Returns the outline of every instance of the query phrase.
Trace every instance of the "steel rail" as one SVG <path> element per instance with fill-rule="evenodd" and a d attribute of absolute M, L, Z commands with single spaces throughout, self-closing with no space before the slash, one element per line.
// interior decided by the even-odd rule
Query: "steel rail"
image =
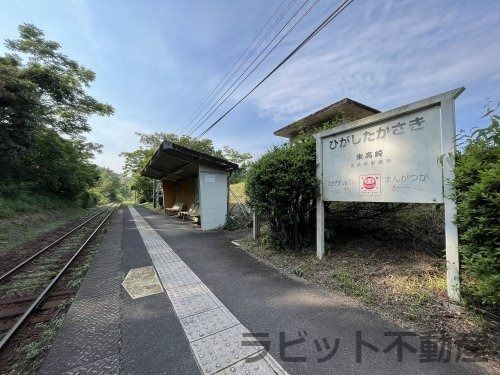
<path fill-rule="evenodd" d="M 80 228 L 93 219 L 106 211 L 110 207 L 107 207 L 101 211 L 91 217 L 56 240 L 28 258 L 11 269 L 2 275 L 0 277 L 0 281 L 7 277 L 40 255 L 60 242 L 72 233 Z"/>
<path fill-rule="evenodd" d="M 22 316 L 18 319 L 14 325 L 4 336 L 0 342 L 0 353 L 6 345 L 13 336 L 30 315 L 38 306 L 48 293 L 54 285 L 64 273 L 80 253 L 87 245 L 90 241 L 104 224 L 107 220 L 115 211 L 119 206 L 117 204 L 101 222 L 98 226 L 86 240 L 79 248 L 71 258 L 63 267 L 59 272 L 50 282 L 47 286 L 41 293 L 38 297 L 27 309 Z"/>

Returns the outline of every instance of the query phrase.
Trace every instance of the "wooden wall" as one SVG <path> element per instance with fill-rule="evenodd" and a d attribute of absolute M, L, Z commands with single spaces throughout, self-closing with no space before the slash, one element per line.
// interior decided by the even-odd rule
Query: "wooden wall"
<path fill-rule="evenodd" d="M 176 201 L 175 184 L 173 181 L 163 180 L 162 182 L 163 192 L 164 208 L 168 208 L 172 207 L 175 203 Z"/>
<path fill-rule="evenodd" d="M 182 202 L 186 204 L 186 209 L 189 209 L 194 202 L 195 204 L 196 182 L 196 178 L 184 180 L 177 184 L 176 189 L 176 201 Z"/>
<path fill-rule="evenodd" d="M 197 178 L 192 178 L 176 183 L 172 181 L 166 180 L 162 181 L 163 192 L 164 202 L 164 207 L 167 208 L 171 207 L 177 202 L 183 202 L 186 206 L 186 210 L 190 208 L 194 202 L 195 204 L 197 187 L 196 188 Z"/>

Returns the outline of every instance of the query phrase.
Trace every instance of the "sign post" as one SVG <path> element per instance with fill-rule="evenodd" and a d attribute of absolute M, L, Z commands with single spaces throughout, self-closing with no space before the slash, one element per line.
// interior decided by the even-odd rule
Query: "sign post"
<path fill-rule="evenodd" d="M 446 257 L 446 263 L 448 296 L 455 301 L 460 301 L 460 292 L 458 238 L 458 231 L 454 220 L 456 216 L 456 202 L 452 199 L 453 189 L 452 184 L 454 177 L 455 158 L 456 146 L 455 144 L 456 130 L 455 122 L 454 97 L 443 100 L 441 107 L 442 122 L 447 125 L 442 127 L 442 160 L 444 184 L 443 194 L 445 214 Z"/>
<path fill-rule="evenodd" d="M 455 153 L 455 130 L 454 101 L 465 89 L 459 88 L 391 110 L 333 128 L 316 134 L 316 146 L 317 176 L 320 181 L 320 195 L 317 201 L 317 255 L 320 260 L 324 255 L 324 201 L 372 202 L 444 203 L 445 217 L 447 275 L 448 296 L 455 301 L 459 301 L 459 279 L 458 234 L 454 219 L 456 212 L 456 205 L 451 196 Z"/>
<path fill-rule="evenodd" d="M 317 232 L 316 236 L 317 250 L 317 259 L 323 259 L 325 252 L 325 214 L 323 196 L 323 185 L 322 181 L 323 175 L 323 164 L 321 161 L 323 158 L 323 150 L 321 142 L 316 137 L 316 149 L 317 171 L 317 177 L 320 182 L 320 190 L 319 195 L 316 202 L 316 226 Z"/>

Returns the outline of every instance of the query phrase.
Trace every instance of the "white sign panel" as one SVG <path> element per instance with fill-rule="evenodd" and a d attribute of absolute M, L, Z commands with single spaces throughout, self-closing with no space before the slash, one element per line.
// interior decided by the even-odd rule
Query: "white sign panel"
<path fill-rule="evenodd" d="M 438 159 L 441 153 L 441 111 L 439 106 L 432 107 L 361 127 L 336 133 L 334 128 L 331 135 L 321 138 L 322 145 L 323 201 L 397 202 L 424 203 L 443 203 L 443 189 L 442 166 Z"/>
<path fill-rule="evenodd" d="M 455 116 L 454 101 L 465 89 L 459 88 L 340 126 L 316 134 L 317 177 L 321 180 L 321 190 L 316 202 L 316 245 L 318 258 L 322 259 L 325 254 L 325 201 L 398 202 L 423 203 L 444 203 L 445 221 L 447 290 L 451 300 L 460 302 L 460 285 L 458 243 L 458 232 L 454 220 L 456 213 L 456 204 L 452 197 L 455 160 Z"/>
<path fill-rule="evenodd" d="M 211 174 L 206 174 L 205 177 L 205 182 L 210 183 L 215 183 L 215 175 Z"/>

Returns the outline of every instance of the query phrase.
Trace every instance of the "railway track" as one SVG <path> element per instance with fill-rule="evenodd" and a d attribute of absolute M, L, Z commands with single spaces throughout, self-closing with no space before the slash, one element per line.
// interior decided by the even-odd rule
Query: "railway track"
<path fill-rule="evenodd" d="M 115 205 L 104 209 L 83 222 L 22 261 L 19 262 L 0 276 L 0 287 L 8 287 L 10 282 L 14 281 L 21 285 L 28 284 L 42 267 L 44 273 L 46 265 L 42 262 L 46 257 L 50 260 L 52 268 L 51 272 L 56 275 L 49 279 L 35 291 L 25 289 L 18 293 L 14 287 L 9 291 L 10 295 L 0 296 L 0 331 L 5 332 L 0 342 L 0 354 L 5 349 L 22 328 L 31 324 L 49 320 L 56 316 L 59 310 L 58 306 L 72 298 L 76 291 L 61 287 L 61 280 L 77 258 L 88 245 L 119 205 Z"/>
<path fill-rule="evenodd" d="M 18 261 L 16 265 L 12 267 L 7 271 L 3 273 L 0 277 L 0 282 L 13 274 L 27 264 L 35 259 L 42 254 L 51 249 L 73 233 L 83 227 L 88 223 L 96 218 L 100 215 L 107 211 L 110 208 L 105 208 L 90 217 L 83 222 L 72 229 L 66 232 L 55 240 L 51 241 L 50 243 L 39 250 L 35 250 L 34 254 L 25 258 L 24 260 Z"/>

